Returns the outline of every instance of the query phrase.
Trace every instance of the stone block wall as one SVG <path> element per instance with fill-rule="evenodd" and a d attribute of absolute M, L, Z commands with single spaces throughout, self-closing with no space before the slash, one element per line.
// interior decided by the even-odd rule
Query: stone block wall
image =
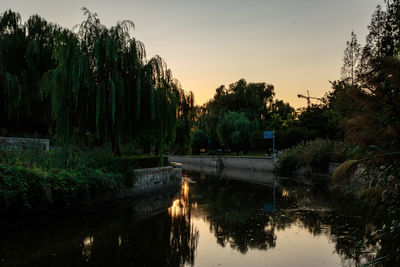
<path fill-rule="evenodd" d="M 135 170 L 135 174 L 136 178 L 135 182 L 132 188 L 128 189 L 127 194 L 130 195 L 137 195 L 156 191 L 160 191 L 166 188 L 180 186 L 182 179 L 182 168 L 175 168 L 171 166 L 166 167 L 150 168 L 143 169 L 139 169 Z"/>
<path fill-rule="evenodd" d="M 133 186 L 117 192 L 111 192 L 105 193 L 95 199 L 94 198 L 94 203 L 102 203 L 116 200 L 120 199 L 131 198 L 136 198 L 141 199 L 144 195 L 147 199 L 147 195 L 151 196 L 155 196 L 166 193 L 171 192 L 175 193 L 177 189 L 181 187 L 182 181 L 182 168 L 175 168 L 171 166 L 165 167 L 159 167 L 155 168 L 139 169 L 135 170 L 135 180 Z"/>
<path fill-rule="evenodd" d="M 45 150 L 49 150 L 50 148 L 50 141 L 49 139 L 27 138 L 5 137 L 0 137 L 0 149 L 15 150 L 24 150 L 28 149 Z"/>

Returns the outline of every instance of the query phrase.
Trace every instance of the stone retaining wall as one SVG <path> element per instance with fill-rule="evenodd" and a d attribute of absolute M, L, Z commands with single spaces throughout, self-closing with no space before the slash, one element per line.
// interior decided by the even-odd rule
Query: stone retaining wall
<path fill-rule="evenodd" d="M 102 203 L 120 199 L 141 197 L 146 194 L 149 195 L 160 194 L 164 191 L 168 191 L 175 192 L 175 190 L 181 186 L 182 180 L 182 168 L 175 168 L 171 166 L 166 167 L 159 167 L 155 168 L 139 169 L 135 170 L 135 180 L 133 186 L 124 190 L 117 192 L 109 192 L 97 197 L 94 201 L 94 203 Z"/>
<path fill-rule="evenodd" d="M 127 195 L 135 195 L 147 193 L 156 191 L 160 191 L 166 188 L 177 186 L 181 185 L 182 179 L 182 168 L 175 168 L 171 166 L 167 167 L 151 168 L 143 169 L 139 169 L 135 170 L 136 179 L 133 187 L 127 190 Z"/>
<path fill-rule="evenodd" d="M 182 163 L 185 167 L 185 164 L 196 165 L 200 167 L 225 168 L 231 168 L 242 169 L 252 171 L 272 171 L 274 167 L 274 158 L 270 157 L 235 156 L 178 156 L 172 155 L 167 157 L 170 162 L 177 162 Z"/>
<path fill-rule="evenodd" d="M 50 148 L 50 141 L 49 139 L 27 138 L 5 137 L 0 137 L 0 149 L 17 150 L 33 149 L 42 150 L 49 150 Z"/>

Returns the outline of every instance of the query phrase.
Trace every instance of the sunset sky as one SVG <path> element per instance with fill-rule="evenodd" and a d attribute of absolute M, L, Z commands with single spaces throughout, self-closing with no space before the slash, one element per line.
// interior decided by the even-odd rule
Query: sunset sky
<path fill-rule="evenodd" d="M 371 16 L 377 4 L 382 4 L 383 0 L 240 0 L 165 0 L 129 1 L 117 0 L 109 1 L 99 0 L 95 1 L 17 0 L 0 0 L 0 13 L 8 9 L 21 13 L 24 21 L 31 15 L 36 13 L 48 20 L 70 29 L 83 20 L 81 7 L 87 7 L 90 11 L 98 13 L 101 22 L 109 27 L 119 20 L 129 19 L 135 23 L 134 37 L 144 43 L 149 57 L 157 54 L 164 58 L 175 77 L 179 79 L 184 89 L 194 91 L 196 104 L 202 104 L 213 97 L 216 88 L 222 84 L 227 85 L 243 77 L 250 82 L 266 82 L 274 85 L 277 98 L 289 102 L 296 107 L 305 106 L 306 100 L 296 98 L 298 93 L 305 94 L 308 89 L 311 95 L 320 97 L 331 88 L 329 82 L 339 78 L 345 46 L 353 29 L 363 44 Z"/>

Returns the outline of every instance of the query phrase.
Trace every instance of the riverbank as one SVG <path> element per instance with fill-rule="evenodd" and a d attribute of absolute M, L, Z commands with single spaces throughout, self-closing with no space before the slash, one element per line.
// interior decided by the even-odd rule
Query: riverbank
<path fill-rule="evenodd" d="M 7 217 L 19 217 L 31 214 L 49 213 L 64 209 L 71 209 L 76 207 L 89 206 L 113 200 L 136 196 L 161 190 L 174 186 L 179 186 L 181 181 L 181 169 L 170 166 L 163 167 L 165 162 L 161 162 L 159 157 L 145 156 L 127 159 L 117 157 L 103 151 L 94 151 L 86 152 L 57 149 L 53 151 L 0 151 L 0 215 Z"/>
<path fill-rule="evenodd" d="M 20 226 L 18 225 L 0 229 L 3 241 L 0 245 L 0 255 L 1 266 L 125 266 L 210 266 L 219 264 L 225 266 L 264 266 L 267 261 L 274 266 L 340 266 L 342 261 L 348 266 L 365 263 L 374 256 L 370 254 L 363 254 L 357 258 L 355 245 L 367 236 L 369 228 L 363 218 L 357 215 L 352 215 L 348 209 L 343 210 L 339 203 L 331 198 L 319 187 L 286 182 L 276 184 L 275 188 L 271 185 L 261 185 L 233 180 L 223 181 L 212 175 L 210 176 L 197 173 L 185 174 L 187 180 L 182 186 L 180 197 L 171 195 L 143 198 L 130 202 L 119 201 L 113 206 L 103 205 L 97 210 L 69 217 L 58 221 L 42 222 Z M 275 211 L 270 213 L 267 208 L 273 206 Z M 313 250 L 308 248 L 318 248 L 318 253 Z"/>
<path fill-rule="evenodd" d="M 275 161 L 273 157 L 261 156 L 188 156 L 170 155 L 167 159 L 171 162 L 178 162 L 183 164 L 183 166 L 188 165 L 192 166 L 196 166 L 201 169 L 202 168 L 213 168 L 220 169 L 225 168 L 236 169 L 240 169 L 254 171 L 272 171 L 274 168 L 274 163 Z"/>
<path fill-rule="evenodd" d="M 321 177 L 330 180 L 331 177 L 335 169 L 350 156 L 352 147 L 345 143 L 331 140 L 317 139 L 316 140 L 307 142 L 307 143 L 298 145 L 289 149 L 282 151 L 274 167 L 274 173 L 277 175 L 287 177 Z"/>

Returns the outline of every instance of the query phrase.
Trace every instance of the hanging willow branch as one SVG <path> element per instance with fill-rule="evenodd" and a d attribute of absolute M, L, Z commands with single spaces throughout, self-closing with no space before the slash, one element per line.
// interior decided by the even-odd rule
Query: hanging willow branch
<path fill-rule="evenodd" d="M 161 154 L 175 144 L 178 127 L 180 132 L 178 137 L 183 139 L 185 144 L 190 137 L 190 109 L 194 107 L 192 94 L 186 96 L 178 81 L 174 79 L 164 60 L 159 55 L 147 60 L 145 46 L 131 36 L 135 27 L 134 23 L 128 20 L 118 21 L 115 26 L 108 28 L 101 23 L 96 13 L 91 13 L 88 9 L 82 8 L 85 20 L 71 31 L 47 22 L 35 14 L 23 25 L 20 14 L 8 11 L 0 15 L 0 97 L 5 100 L 0 110 L 0 126 L 20 131 L 21 125 L 31 124 L 27 131 L 36 131 L 38 127 L 45 133 L 49 127 L 55 127 L 60 141 L 64 143 L 71 142 L 71 136 L 84 139 L 88 136 L 95 136 L 97 144 L 111 143 L 115 153 L 119 153 L 120 144 L 135 144 L 147 151 L 154 150 Z M 184 127 L 177 126 L 180 121 L 184 122 Z"/>

